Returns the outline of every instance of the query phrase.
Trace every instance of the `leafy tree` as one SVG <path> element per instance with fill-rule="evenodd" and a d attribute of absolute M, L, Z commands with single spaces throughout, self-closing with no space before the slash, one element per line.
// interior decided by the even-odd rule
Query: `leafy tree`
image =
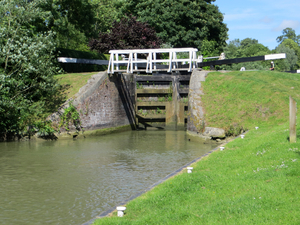
<path fill-rule="evenodd" d="M 224 49 L 225 54 L 227 59 L 228 58 L 236 58 L 249 57 L 265 55 L 270 53 L 270 50 L 265 46 L 259 43 L 257 39 L 246 38 L 241 41 L 238 39 L 231 41 L 228 44 Z M 244 67 L 248 70 L 251 69 L 255 69 L 260 70 L 265 69 L 269 67 L 269 63 L 265 62 L 261 61 L 263 62 L 248 62 L 236 64 L 234 64 L 226 66 L 222 66 L 223 69 L 238 70 L 242 67 Z"/>
<path fill-rule="evenodd" d="M 104 32 L 109 32 L 112 26 L 114 21 L 118 19 L 118 12 L 117 8 L 119 4 L 120 3 L 116 0 L 93 0 L 92 3 L 94 7 L 95 20 L 94 27 L 94 31 L 95 33 Z"/>
<path fill-rule="evenodd" d="M 291 28 L 286 28 L 282 31 L 283 35 L 279 36 L 276 38 L 277 42 L 282 43 L 284 40 L 289 39 L 293 40 L 295 42 L 299 45 L 300 45 L 300 35 L 297 36 L 295 32 L 296 31 Z"/>
<path fill-rule="evenodd" d="M 91 50 L 95 50 L 101 53 L 108 53 L 109 50 L 114 49 L 134 49 L 155 48 L 159 48 L 161 41 L 157 36 L 155 30 L 146 23 L 141 22 L 137 21 L 135 17 L 131 17 L 129 18 L 122 18 L 119 22 L 115 21 L 112 28 L 110 32 L 106 33 L 100 32 L 99 35 L 99 39 L 93 39 L 89 42 L 89 46 Z"/>
<path fill-rule="evenodd" d="M 287 47 L 288 47 L 293 50 L 294 50 L 296 55 L 297 55 L 298 59 L 296 66 L 297 64 L 297 68 L 300 68 L 300 46 L 291 39 L 286 39 L 281 43 L 283 44 Z"/>
<path fill-rule="evenodd" d="M 275 66 L 275 70 L 285 71 L 289 71 L 295 69 L 296 63 L 297 65 L 298 58 L 294 50 L 290 48 L 284 44 L 282 43 L 276 48 L 276 52 L 279 53 L 286 53 L 286 58 L 284 59 L 278 60 L 278 61 Z"/>
<path fill-rule="evenodd" d="M 196 0 L 192 1 L 188 0 L 128 0 L 123 3 L 121 10 L 122 10 L 123 14 L 133 15 L 137 17 L 140 21 L 149 23 L 150 26 L 154 27 L 159 37 L 166 43 L 170 43 L 175 47 L 196 47 L 201 51 L 213 48 L 220 52 L 222 48 L 226 45 L 227 33 L 228 30 L 226 26 L 223 22 L 223 15 L 219 10 L 217 6 L 212 4 L 210 4 L 216 0 Z"/>
<path fill-rule="evenodd" d="M 36 32 L 36 21 L 49 16 L 49 14 L 44 12 L 39 6 L 42 0 L 37 0 L 28 2 L 21 0 L 0 1 L 0 63 L 0 135 L 20 135 L 27 125 L 31 125 L 35 123 L 35 119 L 47 112 L 55 97 L 59 86 L 57 84 L 53 76 L 58 71 L 53 63 L 56 43 L 52 32 Z"/>
<path fill-rule="evenodd" d="M 95 23 L 95 5 L 88 0 L 49 0 L 45 1 L 40 1 L 38 6 L 46 12 L 50 12 L 49 16 L 40 20 L 36 20 L 37 24 L 41 24 L 44 20 L 46 21 L 45 26 L 39 26 L 39 31 L 54 31 L 56 34 L 56 38 L 58 41 L 58 47 L 62 48 L 66 48 L 78 50 L 88 50 L 87 46 L 88 38 L 95 37 L 96 33 L 93 27 Z"/>

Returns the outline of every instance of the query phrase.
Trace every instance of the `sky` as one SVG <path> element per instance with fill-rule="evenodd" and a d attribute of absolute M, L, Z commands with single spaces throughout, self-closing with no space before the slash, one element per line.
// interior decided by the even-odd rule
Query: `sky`
<path fill-rule="evenodd" d="M 228 0 L 217 0 L 212 3 L 219 7 L 219 11 L 224 14 L 224 23 L 227 24 L 229 37 L 228 41 L 236 39 L 242 40 L 248 38 L 257 39 L 259 43 L 267 46 L 270 50 L 275 49 L 278 45 L 276 38 L 282 34 L 283 29 L 289 27 L 295 30 L 296 35 L 300 35 L 300 0 Z"/>

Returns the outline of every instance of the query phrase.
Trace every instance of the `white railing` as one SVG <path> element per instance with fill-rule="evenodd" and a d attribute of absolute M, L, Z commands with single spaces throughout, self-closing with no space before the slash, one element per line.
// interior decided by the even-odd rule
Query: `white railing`
<path fill-rule="evenodd" d="M 144 49 L 122 50 L 109 50 L 110 58 L 108 68 L 108 73 L 121 72 L 133 73 L 134 72 L 141 71 L 138 66 L 140 64 L 144 65 L 146 73 L 151 73 L 155 71 L 167 70 L 167 72 L 171 72 L 174 70 L 186 70 L 191 73 L 193 67 L 195 69 L 197 60 L 196 52 L 199 50 L 195 48 L 172 48 L 170 49 Z M 162 53 L 166 53 L 169 55 L 168 59 L 157 59 L 157 55 Z M 188 68 L 182 69 L 178 69 L 178 62 L 180 62 L 183 64 L 187 63 L 189 64 Z M 189 58 L 178 58 L 178 53 L 183 53 L 185 52 L 189 54 Z M 147 59 L 138 59 L 138 54 L 143 54 Z M 163 70 L 159 64 L 167 64 L 168 68 Z M 126 70 L 121 70 L 119 66 L 127 66 Z M 122 60 L 119 59 L 120 56 Z"/>

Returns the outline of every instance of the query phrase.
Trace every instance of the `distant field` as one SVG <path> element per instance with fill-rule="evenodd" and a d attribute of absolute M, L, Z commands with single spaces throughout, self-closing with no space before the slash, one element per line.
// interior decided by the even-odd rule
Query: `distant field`
<path fill-rule="evenodd" d="M 89 78 L 93 75 L 99 73 L 97 72 L 93 72 L 89 73 L 73 73 L 57 75 L 55 76 L 58 80 L 59 84 L 63 85 L 65 90 L 64 93 L 65 95 L 66 93 L 66 100 L 72 97 L 78 92 L 80 88 L 86 84 Z"/>

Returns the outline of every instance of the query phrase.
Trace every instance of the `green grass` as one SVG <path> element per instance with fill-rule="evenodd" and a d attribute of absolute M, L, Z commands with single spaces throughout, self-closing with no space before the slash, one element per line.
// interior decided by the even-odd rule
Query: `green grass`
<path fill-rule="evenodd" d="M 250 128 L 244 139 L 238 138 L 226 144 L 224 151 L 216 151 L 193 165 L 193 173 L 187 175 L 186 171 L 168 180 L 141 196 L 129 202 L 126 206 L 125 217 L 117 218 L 115 211 L 111 216 L 96 220 L 95 225 L 106 224 L 299 224 L 300 218 L 299 208 L 300 204 L 300 128 L 297 129 L 297 143 L 289 144 L 288 103 L 288 95 L 292 96 L 299 101 L 299 75 L 271 72 L 250 72 L 244 73 L 234 72 L 226 74 L 216 73 L 209 74 L 204 85 L 205 99 L 204 103 L 210 124 L 227 126 L 236 122 Z M 253 129 L 255 125 L 260 126 L 258 130 Z"/>
<path fill-rule="evenodd" d="M 90 77 L 99 72 L 93 72 L 91 73 L 71 73 L 58 75 L 54 76 L 58 79 L 59 84 L 63 86 L 64 92 L 64 93 L 66 96 L 66 100 L 74 96 L 79 90 L 79 89 L 85 85 Z"/>
<path fill-rule="evenodd" d="M 102 218 L 94 223 L 98 225 L 103 224 L 298 224 L 300 220 L 299 208 L 300 204 L 299 194 L 300 178 L 300 143 L 291 144 L 287 141 L 288 133 L 287 129 L 288 123 L 271 129 L 267 127 L 261 127 L 257 130 L 252 130 L 247 133 L 244 139 L 239 138 L 227 144 L 224 151 L 216 151 L 206 158 L 193 165 L 194 169 L 192 174 L 183 173 L 168 180 L 151 191 L 132 201 L 127 204 L 126 215 L 122 218 L 117 218 L 115 212 L 112 217 Z"/>
<path fill-rule="evenodd" d="M 202 97 L 203 105 L 205 109 L 205 120 L 208 126 L 217 127 L 228 129 L 232 125 L 238 125 L 246 128 L 250 128 L 261 124 L 276 125 L 285 121 L 289 114 L 289 96 L 292 96 L 296 101 L 300 101 L 300 75 L 271 71 L 257 71 L 221 73 L 219 72 L 210 73 L 203 84 L 203 90 L 205 94 Z"/>

